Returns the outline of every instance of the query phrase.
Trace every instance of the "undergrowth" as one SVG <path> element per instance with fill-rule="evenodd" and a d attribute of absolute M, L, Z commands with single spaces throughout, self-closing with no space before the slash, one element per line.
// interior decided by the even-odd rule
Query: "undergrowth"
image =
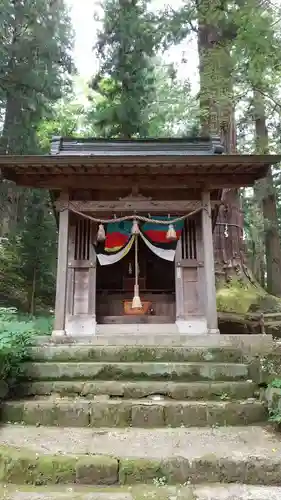
<path fill-rule="evenodd" d="M 51 321 L 47 318 L 43 318 L 19 317 L 16 308 L 0 308 L 0 400 L 8 396 L 12 396 L 17 385 L 21 380 L 23 376 L 22 369 L 22 362 L 29 358 L 29 348 L 33 335 L 45 334 L 51 331 Z"/>
<path fill-rule="evenodd" d="M 280 396 L 277 392 L 273 397 L 269 403 L 269 409 L 268 407 L 269 415 L 269 422 L 270 422 L 275 425 L 275 427 L 279 430 L 280 430 L 281 422 L 281 413 Z M 274 389 L 281 389 L 281 380 L 280 378 L 276 378 L 270 383 L 268 387 Z"/>

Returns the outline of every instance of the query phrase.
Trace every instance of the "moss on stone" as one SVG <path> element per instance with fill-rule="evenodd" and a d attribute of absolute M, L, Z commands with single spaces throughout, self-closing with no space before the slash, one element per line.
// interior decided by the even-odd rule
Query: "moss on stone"
<path fill-rule="evenodd" d="M 148 397 L 154 394 L 160 394 L 174 400 L 195 400 L 209 399 L 213 400 L 220 399 L 221 395 L 227 393 L 230 398 L 238 399 L 242 399 L 253 396 L 254 389 L 251 383 L 243 381 L 234 383 L 228 381 L 212 383 L 204 381 L 191 382 L 139 381 L 125 381 L 121 382 L 115 381 L 109 381 L 85 382 L 81 381 L 76 383 L 76 393 L 72 393 L 74 385 L 70 382 L 66 381 L 53 382 L 34 382 L 33 384 L 22 387 L 21 396 L 36 395 L 50 395 L 51 391 L 59 397 L 77 398 L 77 396 L 85 397 L 91 401 L 96 395 L 106 395 L 128 399 L 140 399 Z M 253 377 L 248 378 L 253 379 Z"/>
<path fill-rule="evenodd" d="M 7 483 L 27 485 L 38 485 L 73 484 L 77 482 L 83 484 L 110 485 L 118 483 L 118 460 L 111 457 L 95 455 L 89 456 L 79 456 L 81 457 L 58 455 L 39 455 L 31 451 L 22 449 L 22 450 L 2 446 L 0 449 L 0 482 Z"/>
<path fill-rule="evenodd" d="M 62 401 L 55 404 L 60 410 L 60 419 L 54 414 L 54 419 L 48 421 L 48 426 L 71 427 L 120 428 L 133 427 L 142 428 L 179 427 L 183 425 L 188 427 L 192 426 L 203 427 L 207 425 L 240 425 L 246 422 L 253 423 L 265 420 L 264 410 L 262 405 L 257 401 L 249 402 L 242 405 L 239 401 L 192 401 L 175 401 L 165 400 L 157 402 L 148 401 L 144 403 L 131 401 L 112 401 L 87 403 L 83 400 L 66 402 Z M 23 414 L 23 423 L 30 425 L 41 423 L 37 416 L 32 424 L 29 418 L 32 413 L 33 401 L 24 404 L 30 410 Z M 13 403 L 7 403 L 6 417 L 12 421 L 7 408 L 13 408 Z M 44 403 L 41 410 L 44 419 Z M 40 406 L 40 402 L 36 404 Z"/>
<path fill-rule="evenodd" d="M 281 299 L 268 294 L 264 289 L 257 284 L 254 284 L 249 281 L 239 279 L 234 277 L 228 284 L 224 281 L 219 283 L 217 287 L 217 307 L 219 312 L 242 314 L 254 312 L 261 312 L 265 313 L 281 311 Z"/>
<path fill-rule="evenodd" d="M 34 478 L 32 482 L 34 484 L 57 484 L 74 483 L 76 478 L 75 461 L 72 457 L 59 456 L 53 457 L 45 456 L 41 456 L 36 467 L 34 471 Z"/>
<path fill-rule="evenodd" d="M 98 346 L 93 347 L 85 346 L 70 347 L 68 350 L 64 347 L 58 346 L 54 349 L 47 347 L 34 347 L 32 353 L 31 359 L 35 362 L 53 362 L 57 363 L 72 362 L 76 361 L 77 363 L 88 362 L 116 363 L 153 362 L 170 362 L 225 361 L 226 359 L 237 361 L 241 356 L 238 350 L 232 349 L 227 349 L 223 350 L 219 348 L 208 349 L 206 348 L 191 348 L 183 346 L 168 347 L 160 346 L 154 347 L 144 346 L 107 346 L 102 348 Z M 77 382 L 73 384 L 73 393 L 77 393 Z M 46 356 L 43 350 L 46 349 Z"/>
<path fill-rule="evenodd" d="M 131 416 L 132 426 L 134 427 L 147 428 L 164 427 L 165 423 L 164 418 L 164 405 L 156 405 L 152 403 L 151 404 L 139 405 L 141 404 L 136 405 L 132 405 L 131 412 Z"/>
<path fill-rule="evenodd" d="M 265 293 L 261 288 L 255 287 L 251 284 L 247 284 L 238 280 L 233 279 L 230 283 L 224 283 L 219 285 L 217 291 L 217 307 L 219 312 L 224 312 L 242 314 L 246 314 L 250 310 L 253 305 L 260 301 L 260 299 Z"/>
<path fill-rule="evenodd" d="M 87 427 L 89 424 L 89 420 L 90 406 L 88 402 L 81 399 L 79 401 L 75 400 L 76 401 L 66 400 L 58 401 L 55 405 L 55 419 L 51 425 L 57 425 L 63 427 Z"/>
<path fill-rule="evenodd" d="M 269 384 L 275 379 L 281 379 L 281 346 L 276 346 L 272 352 L 266 354 L 255 361 L 256 379 L 255 381 L 261 384 Z"/>
<path fill-rule="evenodd" d="M 4 422 L 15 422 L 19 423 L 23 421 L 24 419 L 24 406 L 23 402 L 4 402 L 1 406 L 1 421 Z"/>
<path fill-rule="evenodd" d="M 23 408 L 23 415 L 22 420 L 28 425 L 44 425 L 46 426 L 53 425 L 56 420 L 56 407 L 54 401 L 50 400 L 48 401 L 42 401 L 38 402 L 34 401 L 28 401 L 24 404 L 22 402 Z M 12 408 L 13 402 L 10 405 Z"/>
<path fill-rule="evenodd" d="M 84 484 L 109 485 L 118 483 L 118 460 L 111 457 L 103 456 L 92 456 L 90 457 L 84 457 L 79 459 L 77 463 L 76 470 L 76 479 L 77 483 Z"/>
<path fill-rule="evenodd" d="M 124 485 L 126 484 L 147 483 L 151 483 L 155 480 L 165 477 L 162 466 L 160 461 L 156 461 L 141 459 L 121 459 L 119 465 L 119 482 Z"/>
<path fill-rule="evenodd" d="M 102 380 L 129 381 L 141 380 L 160 381 L 196 381 L 209 379 L 214 380 L 221 380 L 222 370 L 226 372 L 224 378 L 226 380 L 243 378 L 244 374 L 240 375 L 236 372 L 240 370 L 242 365 L 237 365 L 237 369 L 234 370 L 234 364 L 214 363 L 206 361 L 201 362 L 171 363 L 167 362 L 163 363 L 156 363 L 152 362 L 144 363 L 121 363 L 107 364 L 99 363 L 91 365 L 91 363 L 76 363 L 66 363 L 34 364 L 30 363 L 29 370 L 32 372 L 34 365 L 40 365 L 40 368 L 36 366 L 37 374 L 36 378 L 45 380 L 52 377 L 62 381 L 74 379 L 79 379 L 79 380 L 92 378 L 96 381 Z M 52 374 L 53 366 L 62 365 Z M 62 373 L 58 374 L 59 370 Z"/>
<path fill-rule="evenodd" d="M 32 477 L 34 468 L 34 455 L 27 451 L 23 450 L 20 452 L 16 450 L 12 450 L 7 447 L 1 447 L 0 454 L 1 465 L 0 472 L 0 481 L 9 483 L 24 484 L 31 482 L 30 479 Z"/>
<path fill-rule="evenodd" d="M 93 427 L 126 427 L 130 426 L 131 420 L 131 406 L 129 402 L 125 401 L 118 402 L 113 404 L 112 405 L 110 401 L 105 403 L 96 401 L 90 404 L 89 417 L 89 425 Z"/>
<path fill-rule="evenodd" d="M 0 481 L 9 483 L 20 484 L 42 485 L 75 482 L 76 473 L 75 470 L 75 461 L 74 457 L 54 456 L 38 456 L 32 452 L 23 450 L 19 451 L 1 447 L 1 468 Z"/>

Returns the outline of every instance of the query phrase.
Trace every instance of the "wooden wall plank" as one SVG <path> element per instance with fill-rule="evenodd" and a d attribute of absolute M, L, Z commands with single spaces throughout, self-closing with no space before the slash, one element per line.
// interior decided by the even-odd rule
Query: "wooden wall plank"
<path fill-rule="evenodd" d="M 183 275 L 184 297 L 184 313 L 186 321 L 190 315 L 198 315 L 199 311 L 198 302 L 199 302 L 198 297 L 198 272 L 196 268 L 183 268 Z"/>
<path fill-rule="evenodd" d="M 89 285 L 89 269 L 76 269 L 74 279 L 74 303 L 73 314 L 76 315 L 84 314 L 88 314 L 88 307 Z"/>

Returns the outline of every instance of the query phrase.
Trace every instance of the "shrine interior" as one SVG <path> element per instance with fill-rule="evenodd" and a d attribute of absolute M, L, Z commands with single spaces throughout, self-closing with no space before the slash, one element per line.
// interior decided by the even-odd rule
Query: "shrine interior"
<path fill-rule="evenodd" d="M 126 304 L 132 300 L 134 294 L 135 270 L 134 246 L 125 257 L 116 263 L 109 266 L 102 266 L 97 263 L 97 295 L 96 299 L 97 311 L 97 323 L 119 323 L 117 322 L 140 323 L 170 323 L 175 321 L 175 263 L 163 259 L 155 255 L 145 244 L 140 238 L 139 240 L 138 263 L 139 270 L 138 274 L 139 282 L 140 296 L 143 306 L 143 310 L 147 314 L 141 314 L 138 310 L 133 315 L 131 309 L 126 310 Z"/>

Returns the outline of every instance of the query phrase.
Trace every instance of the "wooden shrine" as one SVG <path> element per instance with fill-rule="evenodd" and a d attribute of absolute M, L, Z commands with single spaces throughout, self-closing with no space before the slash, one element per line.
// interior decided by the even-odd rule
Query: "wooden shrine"
<path fill-rule="evenodd" d="M 220 203 L 223 189 L 253 185 L 256 180 L 266 176 L 269 166 L 280 161 L 280 157 L 267 155 L 225 155 L 219 140 L 203 137 L 188 139 L 113 140 L 91 139 L 53 138 L 50 156 L 0 156 L 0 167 L 4 178 L 21 186 L 41 188 L 51 191 L 59 218 L 59 231 L 54 335 L 84 336 L 93 335 L 109 327 L 117 333 L 127 324 L 129 329 L 153 328 L 161 332 L 164 324 L 169 325 L 170 332 L 197 334 L 218 333 L 218 328 L 212 235 L 217 207 Z M 114 242 L 112 248 L 106 248 L 110 239 Z"/>

